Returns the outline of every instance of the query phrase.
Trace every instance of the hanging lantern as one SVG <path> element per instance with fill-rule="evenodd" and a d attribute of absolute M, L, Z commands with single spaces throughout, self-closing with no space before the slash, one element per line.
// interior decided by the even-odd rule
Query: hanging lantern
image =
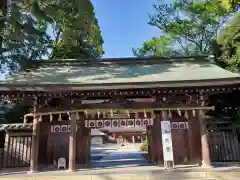
<path fill-rule="evenodd" d="M 181 116 L 181 111 L 178 109 L 177 108 L 178 115 Z"/>
<path fill-rule="evenodd" d="M 188 113 L 186 109 L 185 111 L 184 116 L 187 120 L 188 118 Z"/>
<path fill-rule="evenodd" d="M 172 115 L 171 110 L 168 110 L 168 117 L 171 118 L 172 118 Z"/>
<path fill-rule="evenodd" d="M 87 119 L 88 116 L 88 113 L 85 109 L 84 113 Z"/>
<path fill-rule="evenodd" d="M 60 112 L 58 119 L 58 121 L 62 121 L 61 113 Z"/>
<path fill-rule="evenodd" d="M 196 113 L 194 109 L 192 111 L 193 116 L 195 117 L 196 115 Z"/>

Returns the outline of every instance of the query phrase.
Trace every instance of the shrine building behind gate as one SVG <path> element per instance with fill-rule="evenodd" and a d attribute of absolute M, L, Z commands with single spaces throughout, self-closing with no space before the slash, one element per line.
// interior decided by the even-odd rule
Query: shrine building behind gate
<path fill-rule="evenodd" d="M 31 68 L 14 75 L 1 82 L 0 87 L 1 96 L 16 100 L 23 100 L 33 107 L 21 126 L 25 128 L 24 132 L 19 128 L 6 128 L 5 145 L 5 156 L 4 162 L 5 166 L 17 162 L 29 165 L 32 172 L 37 171 L 40 164 L 47 166 L 55 163 L 59 157 L 66 157 L 69 170 L 75 170 L 78 165 L 88 165 L 90 158 L 91 128 L 102 128 L 106 127 L 119 128 L 129 126 L 146 128 L 149 144 L 149 154 L 153 162 L 157 164 L 163 164 L 163 152 L 161 126 L 161 121 L 171 121 L 171 128 L 174 160 L 175 164 L 194 164 L 198 163 L 205 166 L 211 166 L 211 160 L 204 113 L 215 108 L 208 105 L 208 96 L 217 93 L 239 91 L 240 76 L 236 74 L 223 69 L 214 64 L 209 57 L 200 56 L 198 57 L 140 58 L 131 58 L 92 60 L 61 60 L 33 61 Z M 28 146 L 23 140 L 25 136 L 29 137 Z M 136 99 L 145 99 L 150 101 L 140 102 Z M 94 103 L 85 103 L 92 100 Z M 238 153 L 235 158 L 240 158 Z"/>

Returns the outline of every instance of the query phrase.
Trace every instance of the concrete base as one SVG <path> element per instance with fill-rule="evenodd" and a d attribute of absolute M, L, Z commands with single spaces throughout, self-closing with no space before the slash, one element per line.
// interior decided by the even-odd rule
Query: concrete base
<path fill-rule="evenodd" d="M 200 167 L 206 169 L 210 169 L 214 167 L 211 165 L 202 164 Z"/>
<path fill-rule="evenodd" d="M 67 172 L 76 172 L 78 170 L 74 169 L 68 169 Z"/>
<path fill-rule="evenodd" d="M 35 170 L 31 170 L 26 173 L 28 174 L 32 174 L 40 172 L 36 170 Z"/>

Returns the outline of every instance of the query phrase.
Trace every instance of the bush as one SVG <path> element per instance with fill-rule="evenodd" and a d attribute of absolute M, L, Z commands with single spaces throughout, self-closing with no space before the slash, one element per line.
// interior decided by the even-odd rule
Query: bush
<path fill-rule="evenodd" d="M 140 150 L 146 152 L 148 151 L 148 142 L 147 137 L 146 139 L 140 146 Z"/>

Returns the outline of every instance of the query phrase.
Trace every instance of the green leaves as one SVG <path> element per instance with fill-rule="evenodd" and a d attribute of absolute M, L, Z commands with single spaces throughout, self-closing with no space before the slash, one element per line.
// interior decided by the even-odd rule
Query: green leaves
<path fill-rule="evenodd" d="M 16 1 L 10 1 L 7 8 L 0 3 L 0 8 L 5 14 L 0 17 L 0 29 L 1 27 L 0 42 L 2 44 L 1 53 L 1 66 L 3 71 L 13 73 L 21 69 L 28 68 L 32 60 L 39 60 L 45 58 L 90 58 L 88 57 L 95 58 L 99 57 L 104 53 L 102 47 L 103 42 L 100 29 L 96 18 L 92 4 L 89 0 L 68 1 L 66 0 L 50 0 L 46 1 L 40 0 L 20 0 Z M 52 36 L 51 30 L 54 32 Z M 8 14 L 6 13 L 8 9 Z"/>
<path fill-rule="evenodd" d="M 220 6 L 217 0 L 192 1 L 184 0 L 175 0 L 173 4 L 157 4 L 153 5 L 155 13 L 149 15 L 149 24 L 159 29 L 161 34 L 171 38 L 171 42 L 168 46 L 172 51 L 176 51 L 184 55 L 190 55 L 207 54 L 211 53 L 211 42 L 216 36 L 219 29 L 224 22 L 233 11 L 232 9 L 226 9 Z M 138 51 L 134 49 L 134 55 L 148 54 L 149 51 L 151 55 L 158 55 L 162 53 L 155 52 L 157 53 L 152 53 L 154 45 L 151 41 L 147 41 Z"/>
<path fill-rule="evenodd" d="M 150 40 L 144 42 L 141 48 L 135 49 L 134 47 L 133 50 L 132 49 L 134 56 L 169 56 L 171 53 L 172 52 L 170 46 L 172 38 L 171 37 L 161 36 L 158 38 L 155 37 Z"/>

